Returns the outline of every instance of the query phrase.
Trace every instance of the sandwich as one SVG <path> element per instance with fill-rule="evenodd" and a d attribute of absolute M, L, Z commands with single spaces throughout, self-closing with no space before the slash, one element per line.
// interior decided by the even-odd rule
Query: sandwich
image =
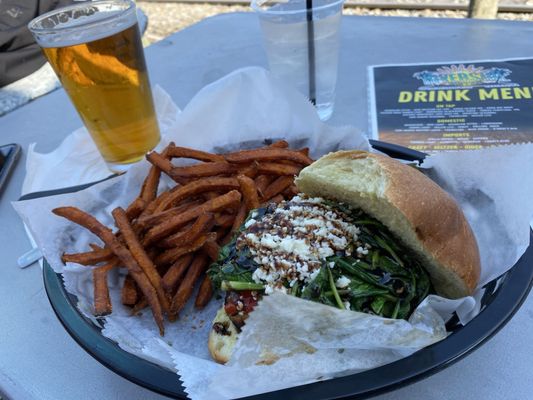
<path fill-rule="evenodd" d="M 295 182 L 300 193 L 291 199 L 252 211 L 240 229 L 221 251 L 218 260 L 208 270 L 215 287 L 226 292 L 224 306 L 216 315 L 208 341 L 210 353 L 216 361 L 224 363 L 229 360 L 239 332 L 248 316 L 262 296 L 278 291 L 343 309 L 368 313 L 388 318 L 407 318 L 427 295 L 433 293 L 452 299 L 470 295 L 476 287 L 480 272 L 480 256 L 474 235 L 460 208 L 451 196 L 418 170 L 385 156 L 359 151 L 340 151 L 326 155 L 301 171 Z"/>

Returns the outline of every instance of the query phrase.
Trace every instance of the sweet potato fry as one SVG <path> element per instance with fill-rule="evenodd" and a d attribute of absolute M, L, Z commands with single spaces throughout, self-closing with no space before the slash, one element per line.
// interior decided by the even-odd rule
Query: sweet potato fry
<path fill-rule="evenodd" d="M 92 274 L 93 272 L 94 304 L 94 316 L 104 316 L 109 314 L 112 312 L 112 308 L 107 279 L 107 273 L 118 265 L 118 260 L 116 259 L 103 266 L 93 269 Z"/>
<path fill-rule="evenodd" d="M 174 233 L 177 229 L 198 216 L 204 213 L 215 212 L 224 209 L 232 207 L 240 202 L 241 195 L 237 190 L 233 190 L 212 200 L 210 200 L 198 207 L 177 215 L 175 215 L 166 219 L 158 225 L 150 229 L 146 234 L 143 241 L 143 245 L 147 246 L 157 241 L 170 234 Z"/>
<path fill-rule="evenodd" d="M 171 314 L 176 315 L 182 310 L 193 292 L 195 284 L 198 279 L 204 272 L 208 265 L 208 257 L 201 252 L 193 261 L 189 267 L 182 282 L 180 284 L 172 300 L 171 307 Z"/>
<path fill-rule="evenodd" d="M 152 165 L 150 169 L 148 174 L 143 182 L 140 193 L 139 198 L 146 203 L 153 201 L 157 196 L 157 191 L 159 184 L 161 173 L 161 171 L 158 166 Z"/>
<path fill-rule="evenodd" d="M 116 225 L 119 229 L 126 244 L 137 263 L 149 280 L 156 292 L 163 310 L 163 311 L 168 312 L 170 305 L 165 293 L 161 284 L 161 278 L 158 273 L 155 266 L 140 243 L 138 238 L 129 222 L 123 208 L 118 207 L 112 211 L 112 212 Z"/>
<path fill-rule="evenodd" d="M 231 233 L 236 232 L 241 226 L 244 222 L 248 214 L 248 208 L 244 202 L 242 202 L 240 207 L 235 218 L 232 226 Z"/>
<path fill-rule="evenodd" d="M 138 290 L 137 286 L 134 280 L 130 274 L 127 274 L 125 278 L 121 292 L 121 302 L 125 305 L 132 306 L 136 304 L 140 296 Z"/>
<path fill-rule="evenodd" d="M 304 148 L 300 149 L 299 148 L 298 152 L 308 157 L 309 157 L 309 148 L 307 147 Z"/>
<path fill-rule="evenodd" d="M 273 197 L 269 200 L 261 204 L 262 207 L 264 207 L 268 205 L 268 204 L 275 203 L 279 203 L 284 200 L 284 198 L 282 194 L 279 194 Z"/>
<path fill-rule="evenodd" d="M 210 238 L 215 237 L 215 233 L 208 233 L 200 236 L 195 240 L 189 244 L 182 246 L 181 245 L 171 249 L 165 251 L 158 255 L 155 259 L 155 263 L 158 265 L 167 265 L 175 262 L 179 258 L 184 255 L 195 251 L 202 247 L 206 240 Z"/>
<path fill-rule="evenodd" d="M 126 209 L 126 214 L 129 220 L 131 221 L 137 218 L 142 212 L 146 206 L 146 201 L 138 196 Z"/>
<path fill-rule="evenodd" d="M 136 225 L 142 228 L 149 228 L 153 226 L 157 226 L 159 224 L 169 220 L 169 219 L 179 215 L 187 214 L 188 213 L 183 211 L 183 207 L 179 206 L 180 207 L 175 207 L 161 212 L 148 215 L 143 215 L 136 221 Z M 195 215 L 191 219 L 197 216 Z M 189 221 L 184 221 L 185 223 Z"/>
<path fill-rule="evenodd" d="M 287 148 L 289 145 L 287 141 L 283 140 L 280 140 L 273 143 L 266 147 L 271 148 Z"/>
<path fill-rule="evenodd" d="M 146 155 L 146 159 L 153 165 L 170 176 L 170 173 L 174 167 L 174 166 L 170 161 L 169 159 L 165 157 L 161 154 L 155 151 L 152 151 Z"/>
<path fill-rule="evenodd" d="M 290 176 L 281 176 L 276 179 L 267 187 L 263 193 L 262 201 L 264 202 L 269 200 L 275 196 L 279 194 L 292 185 L 294 181 L 294 178 Z"/>
<path fill-rule="evenodd" d="M 244 175 L 238 175 L 237 179 L 240 185 L 241 192 L 243 196 L 244 203 L 246 204 L 248 211 L 259 207 L 259 200 L 257 191 L 254 180 Z"/>
<path fill-rule="evenodd" d="M 170 146 L 167 153 L 169 157 L 176 158 L 185 158 L 198 160 L 208 162 L 224 162 L 225 160 L 223 156 L 202 151 L 184 147 Z"/>
<path fill-rule="evenodd" d="M 298 174 L 302 168 L 298 166 L 280 163 L 270 162 L 262 162 L 257 164 L 258 171 L 260 174 L 279 175 L 287 175 L 294 176 Z"/>
<path fill-rule="evenodd" d="M 141 199 L 147 204 L 154 200 L 157 196 L 157 192 L 160 180 L 161 170 L 157 165 L 152 165 L 142 185 L 139 197 Z M 162 151 L 161 156 L 164 158 L 168 159 L 168 153 L 170 148 L 174 146 L 173 141 Z M 168 163 L 164 165 L 168 167 Z"/>
<path fill-rule="evenodd" d="M 199 179 L 191 182 L 173 191 L 163 200 L 157 208 L 158 211 L 162 211 L 167 209 L 172 205 L 177 203 L 182 200 L 205 192 L 214 191 L 222 191 L 239 189 L 239 184 L 236 178 L 230 177 L 209 177 L 207 178 Z"/>
<path fill-rule="evenodd" d="M 104 316 L 110 314 L 112 310 L 107 280 L 107 270 L 96 268 L 92 271 L 93 276 L 94 296 L 94 316 Z"/>
<path fill-rule="evenodd" d="M 205 307 L 211 298 L 213 294 L 213 288 L 212 283 L 208 275 L 206 274 L 200 286 L 195 302 L 195 308 L 201 309 Z"/>
<path fill-rule="evenodd" d="M 264 191 L 268 186 L 268 185 L 276 178 L 271 175 L 260 175 L 256 177 L 254 181 L 259 195 L 261 197 L 263 197 L 263 193 Z"/>
<path fill-rule="evenodd" d="M 238 174 L 247 176 L 248 177 L 253 179 L 257 176 L 258 172 L 257 165 L 255 162 L 248 165 L 242 165 L 238 170 Z"/>
<path fill-rule="evenodd" d="M 189 199 L 180 201 L 178 205 L 177 203 L 174 208 L 176 213 L 176 214 L 185 212 L 186 211 L 192 208 L 194 208 L 204 203 L 206 201 L 203 199 L 194 197 Z M 160 204 L 153 212 L 153 214 L 154 214 L 160 213 L 165 211 L 167 210 L 161 209 L 163 206 L 163 204 Z"/>
<path fill-rule="evenodd" d="M 75 263 L 87 266 L 93 266 L 100 263 L 109 261 L 115 257 L 113 252 L 108 249 L 104 249 L 100 248 L 91 251 L 79 253 L 74 253 L 70 254 L 64 253 L 61 258 L 64 263 L 68 262 Z"/>
<path fill-rule="evenodd" d="M 214 226 L 215 222 L 214 217 L 212 213 L 206 213 L 199 216 L 191 227 L 190 229 L 174 234 L 164 239 L 158 243 L 158 247 L 159 246 L 166 248 L 174 248 L 180 246 L 184 246 L 194 241 L 203 234 L 207 233 Z"/>
<path fill-rule="evenodd" d="M 237 170 L 235 166 L 226 162 L 208 162 L 206 163 L 201 163 L 189 166 L 178 167 L 174 167 L 170 172 L 169 176 L 175 180 L 180 182 L 184 179 L 213 176 L 220 175 L 226 175 L 234 173 Z"/>
<path fill-rule="evenodd" d="M 284 160 L 291 161 L 303 166 L 307 166 L 313 162 L 309 157 L 297 151 L 285 148 L 269 147 L 265 148 L 250 150 L 244 150 L 233 153 L 225 154 L 224 156 L 227 161 L 231 163 L 247 163 L 255 161 L 275 161 Z"/>
<path fill-rule="evenodd" d="M 189 253 L 182 256 L 175 261 L 167 271 L 164 275 L 162 279 L 162 284 L 164 289 L 169 295 L 173 293 L 178 283 L 183 276 L 190 264 L 193 258 L 193 254 Z"/>
<path fill-rule="evenodd" d="M 214 199 L 214 198 L 219 196 L 219 193 L 215 191 L 210 191 L 202 194 L 202 197 L 206 200 L 210 200 Z"/>
<path fill-rule="evenodd" d="M 52 210 L 54 214 L 65 218 L 79 225 L 84 227 L 100 238 L 116 255 L 131 274 L 151 306 L 156 323 L 162 337 L 164 334 L 164 326 L 162 309 L 156 292 L 154 288 L 139 266 L 130 252 L 115 236 L 112 231 L 90 215 L 74 207 L 60 207 Z"/>
<path fill-rule="evenodd" d="M 222 203 L 227 207 L 231 207 L 232 204 L 236 202 L 233 198 L 236 195 L 232 195 L 227 198 L 219 199 L 224 196 L 219 195 L 215 198 L 204 202 L 195 202 L 194 205 L 184 206 L 181 205 L 161 212 L 146 216 L 141 217 L 136 221 L 137 225 L 143 228 L 154 226 L 164 223 L 175 217 L 180 216 L 189 218 L 184 223 L 188 222 L 202 213 L 202 207 L 206 207 L 207 212 L 215 211 L 216 211 L 220 208 L 225 208 L 218 203 Z M 180 224 L 182 227 L 184 224 Z"/>
<path fill-rule="evenodd" d="M 223 214 L 217 213 L 215 216 L 215 226 L 227 228 L 232 226 L 233 222 L 235 218 L 235 214 Z"/>
<path fill-rule="evenodd" d="M 290 199 L 298 194 L 298 190 L 296 186 L 297 185 L 292 184 L 282 192 L 282 196 L 283 195 L 285 199 Z"/>
<path fill-rule="evenodd" d="M 207 240 L 202 247 L 202 249 L 208 256 L 212 261 L 217 261 L 220 250 L 220 246 L 217 244 L 216 239 L 214 240 Z"/>
<path fill-rule="evenodd" d="M 144 209 L 138 218 L 142 218 L 151 215 L 156 212 L 161 203 L 165 201 L 165 199 L 169 197 L 171 193 L 170 191 L 166 191 L 162 193 L 152 201 L 146 205 Z"/>

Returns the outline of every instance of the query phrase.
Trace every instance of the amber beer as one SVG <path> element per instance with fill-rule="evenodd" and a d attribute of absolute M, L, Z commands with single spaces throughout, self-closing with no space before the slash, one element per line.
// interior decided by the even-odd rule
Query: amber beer
<path fill-rule="evenodd" d="M 120 171 L 130 163 L 138 161 L 159 142 L 160 137 L 140 35 L 135 16 L 128 27 L 124 22 L 119 31 L 104 33 L 88 29 L 86 34 L 81 34 L 81 38 L 74 42 L 60 43 L 54 47 L 49 45 L 54 43 L 39 42 L 46 56 L 80 115 L 103 157 L 111 169 Z M 85 18 L 98 18 L 99 11 L 97 8 Z M 106 3 L 130 3 L 123 1 L 103 2 Z M 92 6 L 98 3 L 88 3 Z"/>

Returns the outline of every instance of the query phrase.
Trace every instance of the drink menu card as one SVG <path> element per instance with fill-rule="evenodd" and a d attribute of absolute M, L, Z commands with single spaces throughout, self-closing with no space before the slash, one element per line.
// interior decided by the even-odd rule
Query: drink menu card
<path fill-rule="evenodd" d="M 373 66 L 369 68 L 370 113 L 372 132 L 372 138 L 397 144 L 430 153 L 439 151 L 473 149 L 513 143 L 533 142 L 533 59 L 515 59 L 513 60 L 460 62 L 432 64 Z"/>

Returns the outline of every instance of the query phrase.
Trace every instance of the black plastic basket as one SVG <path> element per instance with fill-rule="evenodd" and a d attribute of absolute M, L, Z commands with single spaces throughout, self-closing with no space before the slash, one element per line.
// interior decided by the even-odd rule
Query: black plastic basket
<path fill-rule="evenodd" d="M 399 388 L 427 377 L 447 367 L 476 349 L 500 330 L 511 318 L 526 298 L 533 282 L 533 250 L 530 246 L 513 268 L 484 287 L 485 291 L 481 301 L 481 312 L 465 326 L 461 325 L 456 317 L 447 322 L 447 329 L 451 333 L 446 339 L 422 349 L 408 357 L 374 369 L 344 377 L 262 394 L 249 398 L 260 399 L 322 399 L 343 398 L 362 399 Z M 76 307 L 77 298 L 66 292 L 61 275 L 55 273 L 45 261 L 43 272 L 44 283 L 49 300 L 59 320 L 77 343 L 102 364 L 123 377 L 146 388 L 170 397 L 184 399 L 186 395 L 176 373 L 124 351 L 114 342 L 100 335 L 102 327 L 82 315 Z M 411 161 L 422 160 L 425 154 L 391 144 L 371 140 L 372 147 L 393 157 Z M 36 193 L 24 196 L 21 200 L 77 191 L 85 188 L 90 185 L 83 185 L 77 187 L 53 191 Z M 533 236 L 533 231 L 530 236 L 530 243 Z"/>

